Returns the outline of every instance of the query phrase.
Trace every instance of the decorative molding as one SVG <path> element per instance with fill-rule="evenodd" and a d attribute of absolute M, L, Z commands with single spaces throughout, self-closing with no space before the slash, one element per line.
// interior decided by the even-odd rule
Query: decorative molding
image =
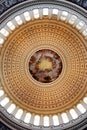
<path fill-rule="evenodd" d="M 16 5 L 17 4 L 21 3 L 22 2 L 27 1 L 25 0 L 0 0 L 0 15 L 6 11 L 10 8 Z M 66 1 L 72 2 L 86 9 L 87 9 L 87 0 L 68 0 Z"/>
<path fill-rule="evenodd" d="M 82 7 L 87 10 L 87 0 L 66 0 L 72 2 Z"/>
<path fill-rule="evenodd" d="M 6 11 L 13 6 L 15 6 L 15 5 L 20 3 L 24 1 L 27 1 L 25 0 L 0 0 L 0 15 Z"/>
<path fill-rule="evenodd" d="M 85 130 L 87 127 L 87 113 L 82 115 L 80 118 L 79 116 L 79 119 L 69 122 L 69 123 L 68 127 L 64 128 L 63 125 L 65 124 L 60 125 L 59 127 L 55 127 L 53 126 L 47 127 L 45 128 L 41 126 L 37 127 L 31 124 L 29 125 L 30 124 L 27 125 L 26 123 L 26 129 L 24 126 L 22 121 L 20 125 L 20 123 L 16 121 L 14 122 L 13 123 L 11 115 L 8 119 L 2 112 L 0 115 L 1 118 L 0 121 L 4 124 L 9 128 L 12 130 L 67 130 L 65 129 L 70 130 Z M 4 112 L 6 113 L 5 110 Z M 83 120 L 82 119 L 83 116 Z"/>

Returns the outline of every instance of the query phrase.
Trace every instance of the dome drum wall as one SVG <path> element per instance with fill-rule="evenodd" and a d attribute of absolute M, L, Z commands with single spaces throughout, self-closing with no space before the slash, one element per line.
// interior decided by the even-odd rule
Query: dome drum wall
<path fill-rule="evenodd" d="M 76 31 L 70 26 L 65 23 L 50 19 L 50 24 L 48 18 L 42 19 L 44 20 L 40 20 L 32 21 L 22 26 L 13 32 L 4 45 L 1 52 L 2 58 L 1 56 L 2 66 L 1 67 L 3 71 L 1 71 L 2 75 L 3 75 L 3 79 L 1 78 L 3 81 L 4 89 L 6 92 L 12 99 L 14 101 L 19 105 L 18 101 L 17 100 L 21 103 L 21 107 L 28 110 L 32 112 L 33 108 L 35 111 L 35 113 L 40 114 L 41 110 L 41 113 L 52 114 L 52 110 L 53 108 L 53 114 L 55 109 L 55 114 L 59 112 L 63 112 L 63 108 L 65 110 L 64 111 L 70 108 L 77 102 L 78 104 L 79 99 L 78 98 L 80 98 L 84 97 L 84 94 L 86 92 L 86 75 L 84 72 L 85 68 L 84 68 L 86 57 L 85 53 L 86 55 L 85 47 L 83 46 L 85 42 L 83 38 L 81 38 L 81 42 L 78 37 L 79 36 L 73 34 L 79 33 Z M 50 45 L 50 49 L 54 49 L 54 47 L 57 52 L 59 51 L 61 58 L 63 62 L 63 70 L 59 78 L 53 82 L 48 84 L 38 83 L 34 81 L 29 74 L 29 61 L 27 61 L 27 67 L 25 67 L 26 65 L 27 56 L 31 54 L 32 51 L 33 53 L 34 48 L 38 49 L 43 49 L 43 47 L 48 48 L 46 47 Z M 79 62 L 81 62 L 82 66 L 82 67 L 79 66 Z M 71 103 L 74 99 L 75 97 L 75 102 Z M 80 91 L 76 88 L 80 87 Z M 83 54 L 81 54 L 81 51 L 83 51 Z M 84 88 L 82 84 L 82 83 L 84 83 Z M 66 97 L 63 100 L 62 97 Z M 76 101 L 76 97 L 78 97 L 77 100 Z M 72 30 L 72 32 L 70 31 L 68 30 Z M 46 86 L 50 86 L 49 88 Z M 82 89 L 81 91 L 81 87 L 82 85 Z M 84 93 L 82 93 L 83 89 Z M 34 103 L 35 101 L 35 105 L 34 107 Z M 80 34 L 79 37 L 81 37 Z M 62 93 L 60 92 L 63 91 Z M 24 101 L 24 106 L 23 104 Z M 70 107 L 69 106 L 70 103 Z"/>
<path fill-rule="evenodd" d="M 54 115 L 58 115 L 60 127 L 62 127 L 63 119 L 67 115 L 62 113 L 66 112 L 70 120 L 73 120 L 69 113 L 70 109 L 74 108 L 74 109 L 79 116 L 82 113 L 76 108 L 77 104 L 82 103 L 78 106 L 84 105 L 84 112 L 87 111 L 87 107 L 83 100 L 87 93 L 87 64 L 86 66 L 87 60 L 87 45 L 86 32 L 85 28 L 87 23 L 82 21 L 80 22 L 80 14 L 78 20 L 76 16 L 66 11 L 65 6 L 63 11 L 55 5 L 49 4 L 50 8 L 49 9 L 48 4 L 40 5 L 40 10 L 36 9 L 35 6 L 30 6 L 30 10 L 28 8 L 24 13 L 23 8 L 17 16 L 13 15 L 14 19 L 11 21 L 10 17 L 8 20 L 8 24 L 3 28 L 6 30 L 4 34 L 2 28 L 0 33 L 1 41 L 5 38 L 5 41 L 1 48 L 0 61 L 1 59 L 0 69 L 1 77 L 1 84 L 2 88 L 6 94 L 1 96 L 1 105 L 4 107 L 3 100 L 5 96 L 9 97 L 11 101 L 4 99 L 9 102 L 5 106 L 6 109 L 9 108 L 9 104 L 15 103 L 17 107 L 13 112 L 13 116 L 15 116 L 14 120 L 16 121 L 16 118 L 20 119 L 24 121 L 27 116 L 27 112 L 33 113 L 30 119 L 30 124 L 29 128 L 31 128 L 31 123 L 33 127 L 34 119 L 39 119 L 39 118 L 35 118 L 37 114 L 40 116 L 40 125 L 44 128 L 42 120 L 45 122 L 45 117 L 46 115 L 46 121 L 48 120 L 49 124 L 46 125 L 47 129 L 51 129 L 48 126 L 53 125 L 52 121 Z M 34 54 L 41 50 L 49 50 L 54 52 L 58 54 L 62 62 L 62 70 L 58 78 L 52 82 L 46 83 L 39 82 L 33 78 L 31 73 L 29 71 L 29 62 Z M 77 19 L 75 23 L 73 23 L 72 17 Z M 44 61 L 42 65 L 41 63 L 39 67 L 43 67 Z M 51 127 L 54 129 L 58 129 L 58 127 Z M 84 21 L 86 21 L 85 18 L 81 15 Z M 8 32 L 11 33 L 8 38 Z M 52 67 L 50 63 L 48 67 Z M 67 127 L 66 124 L 63 127 Z M 35 125 L 35 130 L 37 129 Z M 2 23 L 1 27 L 4 24 Z M 9 28 L 6 26 L 9 25 Z M 57 11 L 56 6 L 58 9 Z M 28 116 L 29 119 L 29 113 Z M 23 10 L 23 15 L 22 13 Z M 71 112 L 72 113 L 73 109 Z M 29 14 L 28 11 L 29 10 Z M 10 20 L 10 24 L 9 21 Z"/>
<path fill-rule="evenodd" d="M 6 115 L 5 117 L 2 113 L 1 117 L 1 121 L 7 125 L 10 126 L 8 127 L 14 130 L 18 129 L 19 130 L 19 129 L 22 130 L 27 130 L 25 129 L 29 130 L 33 129 L 31 130 L 39 130 L 43 129 L 46 130 L 44 129 L 50 130 L 51 129 L 56 130 L 60 130 L 64 129 L 71 130 L 75 129 L 79 130 L 80 128 L 83 129 L 86 127 L 87 127 L 86 121 L 87 123 L 87 119 L 86 116 L 87 118 L 87 113 L 86 113 L 82 115 L 80 116 L 82 117 L 80 117 L 75 120 L 71 121 L 67 124 L 61 124 L 58 126 L 54 126 L 52 125 L 48 127 L 40 126 L 42 125 L 38 126 L 35 126 L 29 123 L 28 125 L 26 122 L 26 124 L 23 122 L 18 120 L 12 116 L 8 114 L 6 110 L 2 108 L 0 108 L 0 110 L 4 111 L 5 116 Z M 11 121 L 14 120 L 14 122 Z M 8 122 L 8 124 L 5 123 Z M 8 116 L 8 121 L 7 119 Z M 83 121 L 82 119 L 83 117 Z"/>

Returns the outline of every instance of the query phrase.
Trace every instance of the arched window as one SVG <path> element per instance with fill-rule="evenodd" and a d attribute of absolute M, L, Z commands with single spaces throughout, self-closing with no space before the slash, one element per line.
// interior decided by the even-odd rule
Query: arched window
<path fill-rule="evenodd" d="M 71 115 L 73 119 L 79 118 L 78 117 L 78 116 L 75 110 L 73 109 L 71 109 L 70 112 Z"/>
<path fill-rule="evenodd" d="M 25 13 L 23 14 L 25 18 L 26 21 L 29 21 L 31 19 L 30 15 L 28 11 L 25 11 L 27 12 L 23 12 Z"/>
<path fill-rule="evenodd" d="M 34 125 L 38 126 L 40 122 L 40 116 L 36 115 L 34 119 Z"/>
<path fill-rule="evenodd" d="M 39 18 L 39 10 L 38 9 L 35 9 L 33 10 L 34 18 Z"/>
<path fill-rule="evenodd" d="M 3 44 L 4 42 L 4 40 L 1 36 L 0 38 L 0 44 Z"/>
<path fill-rule="evenodd" d="M 86 111 L 86 109 L 81 105 L 83 104 L 78 104 L 77 107 L 81 113 L 85 113 Z"/>
<path fill-rule="evenodd" d="M 7 110 L 8 113 L 12 113 L 16 107 L 16 105 L 15 104 L 11 104 Z"/>
<path fill-rule="evenodd" d="M 57 15 L 58 13 L 58 9 L 53 9 L 52 12 L 52 14 Z"/>
<path fill-rule="evenodd" d="M 2 90 L 0 90 L 0 98 L 3 94 L 4 96 L 4 91 Z"/>
<path fill-rule="evenodd" d="M 54 126 L 60 125 L 59 124 L 58 116 L 56 115 L 53 116 L 53 120 Z"/>
<path fill-rule="evenodd" d="M 61 115 L 63 120 L 63 123 L 68 123 L 69 121 L 69 120 L 66 113 L 62 113 Z"/>
<path fill-rule="evenodd" d="M 8 27 L 12 30 L 16 29 L 15 28 L 15 25 L 11 22 L 13 21 L 9 21 L 7 24 Z"/>
<path fill-rule="evenodd" d="M 22 109 L 18 109 L 17 114 L 16 112 L 15 118 L 20 119 L 23 113 L 23 110 Z"/>
<path fill-rule="evenodd" d="M 87 105 L 87 98 L 86 96 L 83 100 Z"/>
<path fill-rule="evenodd" d="M 43 8 L 43 15 L 48 15 L 48 8 Z"/>
<path fill-rule="evenodd" d="M 50 117 L 46 116 L 44 118 L 44 126 L 49 126 L 49 118 Z"/>
<path fill-rule="evenodd" d="M 9 102 L 9 98 L 5 97 L 0 103 L 3 107 Z"/>
<path fill-rule="evenodd" d="M 7 37 L 9 34 L 9 32 L 4 28 L 3 27 L 0 31 L 1 34 Z"/>
<path fill-rule="evenodd" d="M 65 21 L 68 15 L 68 12 L 64 11 L 63 10 L 60 18 L 60 19 L 64 21 L 64 19 Z"/>
<path fill-rule="evenodd" d="M 23 23 L 21 17 L 20 16 L 16 16 L 15 19 L 18 25 L 21 25 Z"/>
<path fill-rule="evenodd" d="M 30 122 L 31 114 L 30 113 L 26 113 L 26 115 L 24 119 L 25 124 L 26 123 L 29 123 Z"/>

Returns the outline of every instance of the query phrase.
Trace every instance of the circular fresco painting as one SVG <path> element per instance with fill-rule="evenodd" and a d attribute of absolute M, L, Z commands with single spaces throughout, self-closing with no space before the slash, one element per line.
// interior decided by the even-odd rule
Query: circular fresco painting
<path fill-rule="evenodd" d="M 62 61 L 59 55 L 55 52 L 51 50 L 45 49 L 41 50 L 40 50 L 34 53 L 31 57 L 29 63 L 29 70 L 33 78 L 38 81 L 44 83 L 49 83 L 57 79 L 59 76 L 62 70 Z"/>

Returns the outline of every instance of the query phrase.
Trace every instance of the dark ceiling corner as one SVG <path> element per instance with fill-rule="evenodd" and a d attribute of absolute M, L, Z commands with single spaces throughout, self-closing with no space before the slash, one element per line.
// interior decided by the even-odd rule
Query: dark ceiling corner
<path fill-rule="evenodd" d="M 86 9 L 87 11 L 87 0 L 66 0 L 72 2 Z"/>
<path fill-rule="evenodd" d="M 0 130 L 12 130 L 10 129 L 1 122 L 0 123 Z"/>

